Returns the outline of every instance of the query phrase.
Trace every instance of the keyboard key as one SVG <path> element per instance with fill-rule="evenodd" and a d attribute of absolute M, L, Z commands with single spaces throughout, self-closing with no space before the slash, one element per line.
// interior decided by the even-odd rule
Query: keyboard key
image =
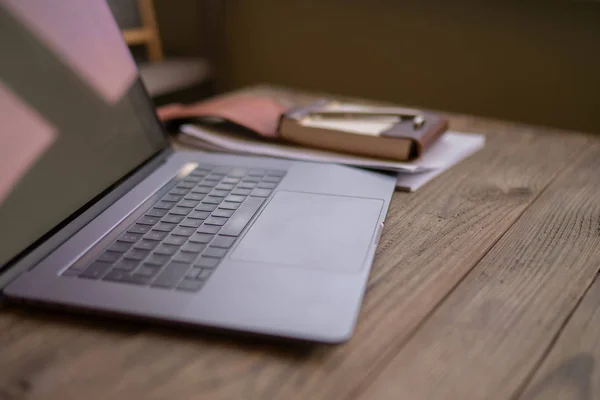
<path fill-rule="evenodd" d="M 236 210 L 240 205 L 240 203 L 236 203 L 224 201 L 219 206 L 220 209 Z"/>
<path fill-rule="evenodd" d="M 233 195 L 238 195 L 245 196 L 250 195 L 250 194 L 252 191 L 252 189 L 243 189 L 237 188 L 230 193 Z"/>
<path fill-rule="evenodd" d="M 195 279 L 199 274 L 202 270 L 203 269 L 193 267 L 189 270 L 188 271 L 185 276 L 186 278 Z"/>
<path fill-rule="evenodd" d="M 189 175 L 194 176 L 204 176 L 210 173 L 212 167 L 197 167 L 196 169 L 192 171 Z"/>
<path fill-rule="evenodd" d="M 214 237 L 214 235 L 212 234 L 200 233 L 196 233 L 190 237 L 189 241 L 191 242 L 205 244 L 209 243 Z"/>
<path fill-rule="evenodd" d="M 157 266 L 162 266 L 166 264 L 169 260 L 170 259 L 170 255 L 157 254 L 156 252 L 152 254 L 143 262 L 146 264 Z"/>
<path fill-rule="evenodd" d="M 257 188 L 262 189 L 273 189 L 277 187 L 277 185 L 276 183 L 268 182 L 262 182 L 257 185 Z"/>
<path fill-rule="evenodd" d="M 219 217 L 228 218 L 232 216 L 234 212 L 234 210 L 218 209 L 212 213 L 213 218 L 214 217 Z"/>
<path fill-rule="evenodd" d="M 177 215 L 184 216 L 188 214 L 192 211 L 192 208 L 182 207 L 177 206 L 169 211 L 169 213 L 173 215 Z"/>
<path fill-rule="evenodd" d="M 209 204 L 201 203 L 194 209 L 197 211 L 206 211 L 211 212 L 218 207 L 214 204 Z"/>
<path fill-rule="evenodd" d="M 170 235 L 170 236 L 166 238 L 163 242 L 164 244 L 168 244 L 176 246 L 180 246 L 187 242 L 187 237 L 183 236 L 178 236 Z"/>
<path fill-rule="evenodd" d="M 187 242 L 181 249 L 181 251 L 189 252 L 192 253 L 196 253 L 198 254 L 205 250 L 206 246 L 205 244 L 191 242 Z"/>
<path fill-rule="evenodd" d="M 168 210 L 162 209 L 154 208 L 145 213 L 146 216 L 161 217 L 162 217 L 168 213 Z"/>
<path fill-rule="evenodd" d="M 178 262 L 186 263 L 190 264 L 194 262 L 198 256 L 199 255 L 198 253 L 186 252 L 181 251 L 175 255 L 171 261 Z"/>
<path fill-rule="evenodd" d="M 204 180 L 204 181 L 199 183 L 197 187 L 202 187 L 211 188 L 211 189 L 216 186 L 217 186 L 218 182 L 218 180 L 208 181 L 209 180 Z"/>
<path fill-rule="evenodd" d="M 196 186 L 197 185 L 193 182 L 187 182 L 183 181 L 177 185 L 177 188 L 188 189 L 190 189 Z"/>
<path fill-rule="evenodd" d="M 133 276 L 128 274 L 130 273 L 124 270 L 112 269 L 102 280 L 108 281 L 128 283 L 136 284 L 141 285 L 146 285 L 151 281 L 151 277 L 138 276 Z"/>
<path fill-rule="evenodd" d="M 127 229 L 127 232 L 132 233 L 139 233 L 143 234 L 146 233 L 152 229 L 152 226 L 139 224 L 135 223 L 137 224 L 135 224 Z"/>
<path fill-rule="evenodd" d="M 190 174 L 190 176 L 197 176 L 202 177 L 207 175 L 210 171 L 211 170 L 206 170 L 199 169 L 192 171 Z"/>
<path fill-rule="evenodd" d="M 102 261 L 106 262 L 113 263 L 120 259 L 122 257 L 123 253 L 124 252 L 116 252 L 107 250 L 102 253 L 97 259 L 98 261 Z"/>
<path fill-rule="evenodd" d="M 204 281 L 198 281 L 194 279 L 185 279 L 177 286 L 177 290 L 183 290 L 191 292 L 199 291 L 201 287 L 204 286 Z"/>
<path fill-rule="evenodd" d="M 220 183 L 215 189 L 216 190 L 230 191 L 234 189 L 235 185 L 233 184 L 224 183 Z"/>
<path fill-rule="evenodd" d="M 152 277 L 156 275 L 160 270 L 161 269 L 154 266 L 144 264 L 134 271 L 133 276 L 148 277 Z"/>
<path fill-rule="evenodd" d="M 170 232 L 171 231 L 177 227 L 177 224 L 175 223 L 160 222 L 155 226 L 152 229 L 156 231 L 166 232 Z"/>
<path fill-rule="evenodd" d="M 178 207 L 183 207 L 192 208 L 196 207 L 199 203 L 199 201 L 193 200 L 183 200 L 178 203 Z"/>
<path fill-rule="evenodd" d="M 170 210 L 175 204 L 176 203 L 170 202 L 160 201 L 154 205 L 154 208 L 166 210 Z"/>
<path fill-rule="evenodd" d="M 205 181 L 212 182 L 216 185 L 222 178 L 222 175 L 218 174 L 219 175 L 212 174 L 205 177 Z"/>
<path fill-rule="evenodd" d="M 173 235 L 184 236 L 188 237 L 195 233 L 197 229 L 185 227 L 178 227 L 172 231 L 172 233 Z"/>
<path fill-rule="evenodd" d="M 152 250 L 157 246 L 159 242 L 152 240 L 143 239 L 133 246 L 136 248 L 148 250 Z"/>
<path fill-rule="evenodd" d="M 198 186 L 192 190 L 192 194 L 204 195 L 209 193 L 212 189 L 212 185 L 211 187 Z"/>
<path fill-rule="evenodd" d="M 261 197 L 265 197 L 263 198 L 269 197 L 272 191 L 273 190 L 265 189 L 254 189 L 251 195 L 252 196 Z"/>
<path fill-rule="evenodd" d="M 149 250 L 141 249 L 137 249 L 135 248 L 126 253 L 124 257 L 125 259 L 138 260 L 142 260 L 147 257 L 150 252 Z"/>
<path fill-rule="evenodd" d="M 118 239 L 118 241 L 130 243 L 135 243 L 140 239 L 142 238 L 142 234 L 130 233 L 123 233 Z"/>
<path fill-rule="evenodd" d="M 182 195 L 168 194 L 161 199 L 161 201 L 170 202 L 179 202 L 183 197 Z"/>
<path fill-rule="evenodd" d="M 200 271 L 200 272 L 196 277 L 197 280 L 205 280 L 209 278 L 213 271 L 212 269 L 205 268 Z"/>
<path fill-rule="evenodd" d="M 281 177 L 272 176 L 268 176 L 263 178 L 263 182 L 270 182 L 277 183 L 281 181 Z"/>
<path fill-rule="evenodd" d="M 252 169 L 254 170 L 250 170 L 248 174 L 250 176 L 259 176 L 261 177 L 267 174 L 267 172 L 266 170 L 256 169 Z"/>
<path fill-rule="evenodd" d="M 140 261 L 134 260 L 123 259 L 115 264 L 112 270 L 117 269 L 128 271 L 133 271 L 140 263 Z"/>
<path fill-rule="evenodd" d="M 204 204 L 213 204 L 218 205 L 222 200 L 222 198 L 212 196 L 208 196 L 201 202 Z"/>
<path fill-rule="evenodd" d="M 170 214 L 163 217 L 161 221 L 164 222 L 177 224 L 181 222 L 185 217 L 186 216 L 182 216 Z"/>
<path fill-rule="evenodd" d="M 205 257 L 201 256 L 198 260 L 194 265 L 194 267 L 203 268 L 213 268 L 217 267 L 221 260 L 222 259 Z"/>
<path fill-rule="evenodd" d="M 268 174 L 269 176 L 282 177 L 286 175 L 286 171 L 280 170 L 270 170 Z"/>
<path fill-rule="evenodd" d="M 87 268 L 85 270 L 79 277 L 89 279 L 98 279 L 108 271 L 113 264 L 107 262 L 95 261 Z"/>
<path fill-rule="evenodd" d="M 194 193 L 189 193 L 185 198 L 185 200 L 192 201 L 200 201 L 205 197 L 204 194 Z"/>
<path fill-rule="evenodd" d="M 263 203 L 265 199 L 257 197 L 249 197 L 239 208 L 223 227 L 221 231 L 221 235 L 232 236 L 239 236 L 250 220 L 258 210 Z"/>
<path fill-rule="evenodd" d="M 216 167 L 211 170 L 211 174 L 218 175 L 223 175 L 228 174 L 229 171 L 233 169 L 230 167 L 222 166 L 218 166 L 220 167 Z"/>
<path fill-rule="evenodd" d="M 211 242 L 211 247 L 217 247 L 229 249 L 232 246 L 236 239 L 235 237 L 219 236 L 218 236 Z"/>
<path fill-rule="evenodd" d="M 153 225 L 159 222 L 160 218 L 160 217 L 143 216 L 135 222 L 138 224 L 149 225 Z"/>
<path fill-rule="evenodd" d="M 188 216 L 188 218 L 203 220 L 209 217 L 210 216 L 210 212 L 208 211 L 192 211 Z"/>
<path fill-rule="evenodd" d="M 132 245 L 133 244 L 129 242 L 125 242 L 117 240 L 117 241 L 112 244 L 111 245 L 107 250 L 119 252 L 123 253 L 127 251 Z"/>
<path fill-rule="evenodd" d="M 236 184 L 242 179 L 238 178 L 226 177 L 220 182 L 223 184 Z"/>
<path fill-rule="evenodd" d="M 179 247 L 180 246 L 175 245 L 163 244 L 161 246 L 157 248 L 154 252 L 156 254 L 168 255 L 169 256 L 174 254 L 178 251 Z"/>
<path fill-rule="evenodd" d="M 229 195 L 229 196 L 225 198 L 225 201 L 229 202 L 242 203 L 246 198 L 245 196 L 233 195 Z"/>
<path fill-rule="evenodd" d="M 209 247 L 202 255 L 203 257 L 207 257 L 222 258 L 226 255 L 227 251 L 227 249 L 213 247 Z"/>
<path fill-rule="evenodd" d="M 246 189 L 251 189 L 255 188 L 256 184 L 255 182 L 241 182 L 237 187 L 237 188 Z"/>
<path fill-rule="evenodd" d="M 166 288 L 174 288 L 183 278 L 190 267 L 189 264 L 175 262 L 171 262 L 159 275 L 152 284 L 151 286 Z"/>
<path fill-rule="evenodd" d="M 217 197 L 226 197 L 229 193 L 230 192 L 226 190 L 222 190 L 214 189 L 210 194 L 210 196 Z"/>
<path fill-rule="evenodd" d="M 178 195 L 182 196 L 188 193 L 188 190 L 183 188 L 173 188 L 169 193 L 173 195 Z"/>
<path fill-rule="evenodd" d="M 202 180 L 202 177 L 192 175 L 188 175 L 183 181 L 184 182 L 189 182 L 196 183 Z"/>
<path fill-rule="evenodd" d="M 180 226 L 185 227 L 198 228 L 203 222 L 203 220 L 199 219 L 186 218 L 185 220 L 181 222 Z"/>
<path fill-rule="evenodd" d="M 247 175 L 249 171 L 245 169 L 241 168 L 233 168 L 226 174 L 230 177 L 243 177 Z"/>
<path fill-rule="evenodd" d="M 218 217 L 214 217 L 212 216 L 203 222 L 208 225 L 213 225 L 222 226 L 226 223 L 228 219 L 226 218 Z"/>
<path fill-rule="evenodd" d="M 145 235 L 144 234 L 144 239 L 159 241 L 163 240 L 167 235 L 167 232 L 162 232 L 152 230 Z"/>
<path fill-rule="evenodd" d="M 218 233 L 221 227 L 220 226 L 212 225 L 208 225 L 204 224 L 196 231 L 199 233 L 214 234 Z"/>
<path fill-rule="evenodd" d="M 257 183 L 261 181 L 261 178 L 259 177 L 248 177 L 244 179 L 244 183 L 245 182 Z"/>

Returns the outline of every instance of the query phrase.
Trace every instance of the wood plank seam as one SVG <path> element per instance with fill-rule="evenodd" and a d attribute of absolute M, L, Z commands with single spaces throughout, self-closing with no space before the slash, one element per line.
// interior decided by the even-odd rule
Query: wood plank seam
<path fill-rule="evenodd" d="M 359 385 L 351 392 L 347 398 L 349 400 L 357 399 L 370 387 L 370 383 L 374 381 L 374 378 L 378 376 L 401 350 L 407 342 L 411 340 L 412 338 L 427 321 L 454 291 L 466 278 L 469 274 L 489 252 L 495 246 L 530 207 L 537 202 L 540 197 L 548 188 L 568 167 L 572 162 L 576 162 L 583 154 L 574 154 L 571 159 L 556 173 L 538 193 L 534 198 L 518 215 L 506 228 L 502 234 L 498 236 L 473 264 L 468 270 L 438 302 L 431 309 L 413 329 L 395 346 L 393 350 L 387 351 L 385 356 L 382 356 L 381 360 L 376 367 L 373 367 L 371 371 Z M 367 288 L 367 292 L 371 287 L 370 282 Z M 531 377 L 533 377 L 534 371 Z"/>
<path fill-rule="evenodd" d="M 546 360 L 554 348 L 556 344 L 560 339 L 565 329 L 586 297 L 588 293 L 600 276 L 600 268 L 596 274 L 596 275 L 577 302 L 549 344 L 542 356 L 525 378 L 521 385 L 510 398 L 513 400 L 517 400 L 521 398 L 525 391 L 532 382 L 532 381 L 542 365 Z"/>
<path fill-rule="evenodd" d="M 577 298 L 566 313 L 566 316 L 550 339 L 547 348 L 544 348 L 536 362 L 531 364 L 532 366 L 526 375 L 528 381 L 531 380 L 532 374 L 536 374 L 535 373 L 558 339 L 560 339 L 560 334 L 573 316 L 588 292 L 597 278 L 600 272 L 600 266 L 598 266 L 592 270 L 593 276 L 586 284 L 584 289 L 577 293 Z M 568 180 L 563 176 L 574 173 L 573 172 L 574 165 L 586 160 L 591 154 L 585 151 L 581 154 L 580 154 L 571 161 L 562 170 L 553 177 L 552 181 L 561 180 L 563 181 Z M 564 223 L 557 223 L 554 221 L 547 221 L 538 228 L 541 229 L 548 225 L 560 225 L 553 236 L 558 239 L 562 238 L 564 230 L 568 230 Z M 518 390 L 514 390 L 509 397 L 514 398 L 519 395 L 527 384 L 521 382 L 518 386 Z M 536 202 L 540 201 L 541 194 L 548 191 L 554 185 L 548 184 L 536 199 Z M 365 395 L 365 391 L 369 388 L 371 388 L 377 383 L 377 379 L 374 379 L 367 389 L 366 387 L 360 395 Z M 532 255 L 531 258 L 538 258 L 541 249 L 537 249 Z M 576 208 L 574 211 L 574 220 L 580 213 L 580 209 Z M 599 232 L 598 227 L 598 221 L 594 221 L 595 227 L 593 230 Z M 419 325 L 422 329 L 427 320 L 422 320 Z M 581 232 L 578 232 L 574 239 L 576 239 L 581 236 Z M 590 260 L 593 256 L 589 255 L 585 259 L 586 261 Z M 415 337 L 415 332 L 411 333 L 413 340 Z M 400 349 L 397 353 L 397 357 L 400 357 Z M 576 226 L 583 226 L 582 221 Z M 506 236 L 508 229 L 502 236 Z M 552 243 L 543 243 L 547 246 Z M 596 147 L 596 153 L 600 147 Z M 440 308 L 439 303 L 436 309 Z M 485 253 L 488 253 L 492 250 L 489 250 Z M 455 287 L 452 291 L 456 291 Z M 432 318 L 428 317 L 428 321 Z M 407 346 L 404 344 L 403 348 Z"/>

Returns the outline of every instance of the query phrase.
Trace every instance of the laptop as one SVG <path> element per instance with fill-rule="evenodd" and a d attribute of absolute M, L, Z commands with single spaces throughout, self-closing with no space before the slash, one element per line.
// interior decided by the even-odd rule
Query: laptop
<path fill-rule="evenodd" d="M 106 3 L 100 1 L 83 2 L 0 0 L 0 185 L 0 289 L 7 300 L 144 320 L 328 343 L 344 342 L 352 335 L 395 182 L 394 176 L 338 165 L 174 150 L 156 116 L 133 60 Z"/>

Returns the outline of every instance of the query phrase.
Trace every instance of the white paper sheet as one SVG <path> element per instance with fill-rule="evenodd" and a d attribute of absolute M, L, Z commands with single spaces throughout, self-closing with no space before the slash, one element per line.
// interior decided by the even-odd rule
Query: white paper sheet
<path fill-rule="evenodd" d="M 193 125 L 183 125 L 180 130 L 189 137 L 208 144 L 213 148 L 218 148 L 222 151 L 240 154 L 248 154 L 290 159 L 313 162 L 325 162 L 396 171 L 402 171 L 411 173 L 431 170 L 416 163 L 406 163 L 381 159 L 355 156 L 346 154 L 314 149 L 291 145 L 286 145 L 276 142 L 257 141 L 251 138 L 246 138 L 236 135 L 213 131 Z M 192 140 L 187 143 L 201 147 L 203 143 L 197 143 Z"/>
<path fill-rule="evenodd" d="M 208 151 L 217 151 L 240 154 L 267 156 L 313 162 L 324 162 L 342 164 L 367 168 L 398 171 L 397 186 L 399 190 L 414 191 L 436 176 L 482 148 L 485 142 L 485 138 L 482 134 L 465 133 L 449 131 L 442 135 L 419 159 L 412 162 L 404 162 L 388 161 L 376 158 L 360 157 L 345 154 L 312 149 L 296 146 L 284 145 L 275 142 L 271 143 L 219 132 L 193 125 L 183 125 L 181 129 L 182 133 L 180 139 L 187 144 Z"/>
<path fill-rule="evenodd" d="M 427 172 L 409 174 L 398 172 L 397 188 L 404 191 L 413 192 L 417 190 L 426 183 L 482 148 L 485 143 L 485 136 L 478 134 L 451 132 L 447 132 L 429 149 L 423 155 L 420 161 L 433 169 Z"/>

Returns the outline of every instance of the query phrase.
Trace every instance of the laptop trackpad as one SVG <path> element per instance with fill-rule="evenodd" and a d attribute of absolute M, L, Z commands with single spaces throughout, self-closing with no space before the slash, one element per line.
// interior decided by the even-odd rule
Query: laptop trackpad
<path fill-rule="evenodd" d="M 272 199 L 231 255 L 232 259 L 252 262 L 309 268 L 317 268 L 343 272 L 352 272 L 359 271 L 365 262 L 365 258 L 374 238 L 378 220 L 383 204 L 383 200 L 286 191 L 279 191 Z"/>

